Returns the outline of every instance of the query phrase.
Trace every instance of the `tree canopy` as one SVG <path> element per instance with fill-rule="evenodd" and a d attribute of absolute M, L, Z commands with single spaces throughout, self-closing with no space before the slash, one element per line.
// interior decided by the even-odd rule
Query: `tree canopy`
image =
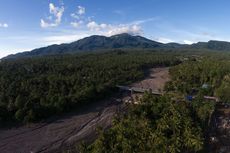
<path fill-rule="evenodd" d="M 113 90 L 116 85 L 123 84 L 128 84 L 144 77 L 144 70 L 147 68 L 157 66 L 168 66 L 177 64 L 179 61 L 174 54 L 168 54 L 149 52 L 126 52 L 117 50 L 119 51 L 90 54 L 82 54 L 59 56 L 55 56 L 34 58 L 30 58 L 14 60 L 5 60 L 0 63 L 0 121 L 15 120 L 22 122 L 26 122 L 37 121 L 53 115 L 68 111 L 73 108 L 77 108 L 104 97 Z"/>

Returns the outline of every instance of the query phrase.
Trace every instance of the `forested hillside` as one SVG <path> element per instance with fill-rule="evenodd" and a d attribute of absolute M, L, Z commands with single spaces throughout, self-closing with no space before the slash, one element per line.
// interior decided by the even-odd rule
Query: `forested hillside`
<path fill-rule="evenodd" d="M 191 45 L 175 43 L 168 43 L 166 44 L 151 40 L 147 38 L 139 36 L 132 35 L 125 33 L 109 37 L 96 35 L 84 38 L 74 42 L 67 44 L 59 44 L 61 45 L 55 44 L 50 46 L 39 48 L 29 51 L 19 53 L 2 58 L 5 59 L 13 59 L 18 58 L 33 57 L 53 55 L 59 55 L 79 53 L 86 52 L 97 52 L 103 50 L 110 50 L 112 51 L 118 49 L 128 50 L 126 49 L 134 50 L 138 49 L 139 50 L 147 49 L 152 50 L 171 50 L 178 51 L 178 50 L 182 51 L 190 49 L 194 51 L 205 51 L 203 50 L 212 51 L 216 51 L 220 52 L 223 51 L 225 52 L 230 51 L 230 43 L 228 42 L 219 41 L 199 42 Z"/>
<path fill-rule="evenodd" d="M 16 120 L 22 122 L 38 121 L 38 120 L 79 107 L 88 103 L 104 97 L 118 84 L 127 84 L 144 77 L 144 70 L 151 67 L 158 66 L 171 66 L 179 63 L 180 62 L 176 55 L 171 53 L 139 52 L 129 52 L 117 51 L 117 52 L 90 54 L 81 54 L 69 56 L 56 56 L 35 58 L 7 61 L 2 61 L 0 64 L 0 121 L 9 121 Z"/>
<path fill-rule="evenodd" d="M 124 34 L 115 35 L 110 37 L 102 36 L 97 36 L 97 35 L 84 38 L 74 42 L 67 44 L 53 45 L 36 49 L 33 50 L 29 52 L 24 52 L 13 55 L 10 55 L 5 58 L 7 59 L 14 58 L 29 57 L 40 56 L 49 55 L 66 54 L 84 52 L 94 52 L 100 50 L 116 49 L 121 48 L 125 49 L 130 48 L 132 49 L 137 48 L 143 48 L 141 49 L 148 48 L 165 48 L 164 44 L 139 36 L 133 36 L 129 34 L 124 33 Z"/>

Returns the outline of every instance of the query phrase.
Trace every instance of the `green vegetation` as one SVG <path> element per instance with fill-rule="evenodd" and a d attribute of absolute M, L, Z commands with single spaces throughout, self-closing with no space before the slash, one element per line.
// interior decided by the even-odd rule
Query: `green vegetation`
<path fill-rule="evenodd" d="M 88 102 L 92 102 L 98 99 L 103 98 L 119 84 L 128 84 L 144 77 L 144 70 L 151 67 L 158 66 L 170 66 L 179 63 L 179 61 L 174 54 L 166 53 L 144 52 L 130 52 L 117 51 L 113 52 L 92 54 L 84 54 L 35 58 L 21 59 L 9 61 L 2 61 L 0 64 L 0 121 L 8 121 L 17 120 L 20 122 L 26 122 L 37 121 L 44 118 L 67 111 L 73 108 L 78 108 L 82 105 L 86 105 Z"/>
<path fill-rule="evenodd" d="M 38 121 L 53 115 L 62 113 L 74 109 L 103 98 L 107 95 L 115 90 L 115 86 L 121 84 L 129 84 L 143 78 L 146 69 L 158 66 L 174 66 L 170 69 L 171 81 L 167 83 L 165 89 L 167 93 L 161 97 L 156 97 L 146 92 L 141 101 L 141 105 L 130 105 L 127 113 L 118 115 L 114 120 L 111 128 L 105 131 L 101 131 L 97 140 L 90 145 L 82 145 L 80 148 L 81 152 L 103 153 L 112 152 L 124 152 L 126 153 L 137 152 L 170 153 L 189 152 L 187 153 L 201 152 L 205 152 L 206 134 L 208 130 L 211 116 L 215 108 L 215 101 L 205 100 L 203 96 L 212 96 L 219 97 L 222 102 L 230 102 L 229 92 L 230 86 L 230 69 L 229 54 L 221 53 L 217 58 L 215 52 L 209 52 L 209 54 L 202 52 L 196 52 L 196 55 L 190 51 L 178 54 L 178 52 L 170 51 L 158 52 L 160 51 L 128 51 L 116 50 L 118 51 L 71 55 L 43 57 L 12 60 L 5 60 L 0 63 L 0 122 L 11 121 L 25 122 Z M 194 100 L 188 101 L 185 97 L 192 94 Z"/>
<path fill-rule="evenodd" d="M 81 146 L 81 152 L 104 153 L 110 152 L 113 153 L 123 152 L 127 153 L 140 152 L 165 153 L 190 152 L 196 152 L 202 150 L 203 146 L 203 137 L 201 128 L 198 123 L 194 120 L 193 115 L 193 111 L 191 111 L 190 106 L 185 102 L 180 102 L 180 103 L 173 101 L 167 96 L 159 97 L 155 97 L 152 95 L 146 93 L 142 99 L 142 105 L 132 106 L 131 111 L 127 114 L 120 118 L 115 119 L 112 128 L 105 132 L 101 134 L 97 140 L 93 144 L 89 146 Z"/>
<path fill-rule="evenodd" d="M 230 100 L 229 94 L 230 82 L 229 76 L 230 70 L 230 63 L 227 57 L 215 57 L 210 55 L 197 59 L 192 59 L 171 68 L 170 73 L 172 79 L 166 86 L 167 95 L 160 97 L 155 97 L 150 94 L 145 94 L 141 101 L 141 105 L 133 105 L 129 106 L 129 112 L 116 118 L 111 129 L 100 133 L 98 139 L 92 144 L 88 146 L 83 144 L 80 148 L 81 152 L 91 153 L 124 152 L 128 153 L 135 152 L 171 153 L 187 152 L 189 153 L 200 152 L 205 152 L 205 146 L 207 138 L 207 134 L 210 124 L 210 120 L 212 115 L 215 110 L 215 101 L 204 99 L 204 96 L 214 96 L 219 97 L 222 102 L 229 102 Z M 189 101 L 185 98 L 188 94 L 193 96 L 193 100 Z"/>
<path fill-rule="evenodd" d="M 166 87 L 168 91 L 172 90 L 176 92 L 179 92 L 185 94 L 190 94 L 192 90 L 196 90 L 197 91 L 199 96 L 203 96 L 205 95 L 210 96 L 214 96 L 219 97 L 222 102 L 230 102 L 229 92 L 230 84 L 230 61 L 226 59 L 222 59 L 222 60 L 210 58 L 206 58 L 201 61 L 191 61 L 181 64 L 170 69 L 170 73 L 172 78 L 172 81 L 168 83 Z M 203 84 L 207 84 L 207 88 L 202 88 Z"/>

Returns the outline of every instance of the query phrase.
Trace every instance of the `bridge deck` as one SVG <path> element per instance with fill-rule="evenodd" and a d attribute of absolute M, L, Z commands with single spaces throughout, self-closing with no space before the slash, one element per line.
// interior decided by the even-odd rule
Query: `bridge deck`
<path fill-rule="evenodd" d="M 142 93 L 152 91 L 150 89 L 140 88 L 135 87 L 121 86 L 115 86 L 121 90 L 129 91 L 131 92 L 134 91 L 132 92 Z M 162 93 L 155 91 L 150 92 L 155 95 L 162 95 Z"/>

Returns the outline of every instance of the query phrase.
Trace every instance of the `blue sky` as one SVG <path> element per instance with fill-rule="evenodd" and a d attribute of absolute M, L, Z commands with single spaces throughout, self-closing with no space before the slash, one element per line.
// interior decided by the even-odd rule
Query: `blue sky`
<path fill-rule="evenodd" d="M 223 40 L 230 41 L 230 0 L 141 0 L 82 0 L 1 0 L 0 9 L 0 57 L 15 53 L 53 44 L 57 44 L 71 42 L 90 35 L 103 35 L 108 36 L 125 32 L 137 35 L 141 35 L 153 40 L 164 42 L 192 43 L 200 41 L 217 40 Z"/>

